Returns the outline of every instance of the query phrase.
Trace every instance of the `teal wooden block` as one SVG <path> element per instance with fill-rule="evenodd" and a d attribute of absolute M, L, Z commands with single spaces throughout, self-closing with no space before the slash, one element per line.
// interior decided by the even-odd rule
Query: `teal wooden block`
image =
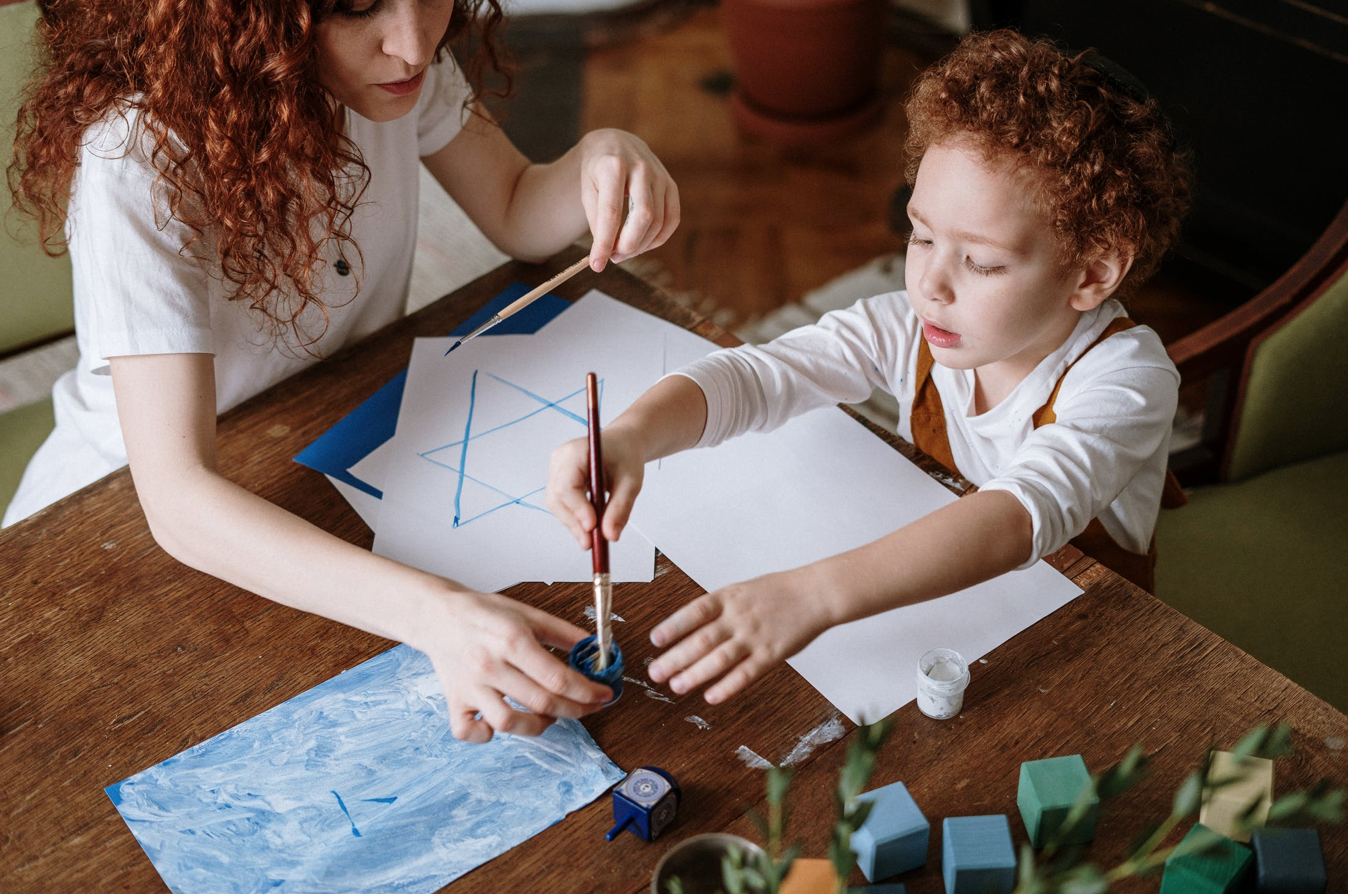
<path fill-rule="evenodd" d="M 1042 847 L 1060 829 L 1080 794 L 1091 782 L 1089 772 L 1080 754 L 1021 763 L 1017 803 L 1032 845 L 1036 848 Z M 1063 840 L 1064 844 L 1083 844 L 1094 839 L 1100 799 L 1093 795 L 1087 813 Z"/>
<path fill-rule="evenodd" d="M 1166 860 L 1160 892 L 1164 894 L 1230 894 L 1239 891 L 1254 862 L 1254 855 L 1249 849 L 1200 824 L 1196 824 L 1185 836 L 1181 843 L 1192 842 L 1203 836 L 1210 836 L 1214 846 L 1203 851 L 1173 856 Z"/>
<path fill-rule="evenodd" d="M 873 806 L 864 824 L 852 834 L 850 845 L 857 858 L 858 866 L 868 881 L 873 882 L 925 865 L 931 826 L 902 782 L 897 782 L 857 796 L 857 801 L 869 801 Z"/>
<path fill-rule="evenodd" d="M 946 818 L 943 824 L 943 877 L 947 894 L 1010 894 L 1015 884 L 1016 861 L 1008 821 L 1005 815 Z"/>
<path fill-rule="evenodd" d="M 1327 874 L 1320 837 L 1316 829 L 1295 829 L 1265 828 L 1253 831 L 1252 842 L 1255 859 L 1256 891 L 1260 894 L 1324 894 L 1327 887 Z"/>

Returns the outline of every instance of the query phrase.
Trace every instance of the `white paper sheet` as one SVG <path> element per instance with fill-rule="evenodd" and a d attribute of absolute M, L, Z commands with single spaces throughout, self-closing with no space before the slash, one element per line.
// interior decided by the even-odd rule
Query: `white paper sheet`
<path fill-rule="evenodd" d="M 453 578 L 478 589 L 496 590 L 521 581 L 589 581 L 591 560 L 544 507 L 549 455 L 557 445 L 586 434 L 585 373 L 595 371 L 601 380 L 601 417 L 610 422 L 662 374 L 663 347 L 661 321 L 594 291 L 535 334 L 473 339 L 445 357 L 453 338 L 416 340 L 394 438 L 377 453 L 385 464 L 384 489 L 374 547 L 376 553 Z M 614 581 L 648 581 L 653 577 L 654 548 L 640 536 L 627 536 L 609 548 Z"/>
<path fill-rule="evenodd" d="M 768 573 L 796 567 L 868 543 L 952 501 L 957 498 L 841 410 L 829 408 L 800 416 L 773 433 L 746 435 L 709 450 L 695 450 L 664 459 L 659 474 L 649 477 L 630 522 L 707 591 Z M 971 662 L 1081 593 L 1079 588 L 1042 561 L 1029 569 L 1012 573 L 949 596 L 837 627 L 822 635 L 788 662 L 853 722 L 881 719 L 916 697 L 915 668 L 920 654 L 933 647 L 954 648 Z"/>

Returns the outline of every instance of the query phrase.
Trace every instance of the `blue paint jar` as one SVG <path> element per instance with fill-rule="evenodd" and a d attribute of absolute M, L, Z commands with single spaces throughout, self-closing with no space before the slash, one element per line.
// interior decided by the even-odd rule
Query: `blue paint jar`
<path fill-rule="evenodd" d="M 594 666 L 598 653 L 596 636 L 592 635 L 583 639 L 574 646 L 570 653 L 568 661 L 569 666 L 593 681 L 609 686 L 613 692 L 613 697 L 606 705 L 612 705 L 622 695 L 624 662 L 621 650 L 616 641 L 610 641 L 610 653 L 608 665 L 603 671 L 597 671 Z"/>

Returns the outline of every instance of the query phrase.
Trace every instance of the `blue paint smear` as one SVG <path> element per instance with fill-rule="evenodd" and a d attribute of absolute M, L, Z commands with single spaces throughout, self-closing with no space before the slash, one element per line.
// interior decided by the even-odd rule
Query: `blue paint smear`
<path fill-rule="evenodd" d="M 348 484 L 376 498 L 383 498 L 380 490 L 350 473 L 349 469 L 394 436 L 406 377 L 404 369 L 354 410 L 297 455 L 294 461 Z M 535 333 L 571 305 L 566 300 L 548 293 L 478 337 Z M 450 333 L 451 337 L 465 335 L 512 301 L 529 291 L 529 285 L 516 282 L 505 289 L 465 322 Z"/>
<path fill-rule="evenodd" d="M 469 443 L 471 437 L 472 421 L 476 398 L 476 390 L 478 371 L 475 369 L 472 376 L 467 417 L 460 458 L 460 469 L 454 503 L 455 507 L 453 522 L 454 529 L 459 526 L 461 514 L 461 503 L 464 478 L 463 470 Z"/>
<path fill-rule="evenodd" d="M 487 745 L 467 745 L 452 738 L 444 699 L 428 658 L 402 644 L 234 728 L 107 788 L 106 792 L 167 886 L 176 894 L 233 894 L 262 890 L 285 892 L 429 894 L 560 820 L 596 798 L 624 776 L 576 721 L 560 720 L 538 738 L 499 736 Z"/>

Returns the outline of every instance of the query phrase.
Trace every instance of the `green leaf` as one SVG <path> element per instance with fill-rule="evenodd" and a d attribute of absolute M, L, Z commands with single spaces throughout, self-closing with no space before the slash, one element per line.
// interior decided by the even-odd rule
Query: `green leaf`
<path fill-rule="evenodd" d="M 1201 806 L 1203 787 L 1203 778 L 1196 772 L 1192 772 L 1187 776 L 1174 797 L 1172 810 L 1176 816 L 1186 816 L 1197 812 Z"/>
<path fill-rule="evenodd" d="M 1101 871 L 1095 866 L 1091 864 L 1086 864 L 1074 868 L 1065 874 L 1059 887 L 1060 894 L 1103 894 L 1108 891 L 1109 885 L 1108 881 Z"/>
<path fill-rule="evenodd" d="M 778 767 L 772 767 L 767 771 L 766 780 L 767 800 L 769 804 L 781 804 L 784 800 L 792 779 L 792 772 Z"/>
<path fill-rule="evenodd" d="M 1232 753 L 1238 762 L 1243 762 L 1250 757 L 1260 753 L 1263 749 L 1268 738 L 1269 732 L 1268 727 L 1262 724 L 1255 727 L 1245 734 L 1237 744 L 1232 749 Z"/>
<path fill-rule="evenodd" d="M 666 894 L 685 894 L 685 890 L 679 877 L 675 876 L 667 880 L 665 888 Z"/>
<path fill-rule="evenodd" d="M 1274 801 L 1270 806 L 1267 821 L 1271 824 L 1298 815 L 1308 802 L 1308 794 L 1303 791 L 1296 791 L 1283 796 Z"/>
<path fill-rule="evenodd" d="M 1134 840 L 1128 851 L 1130 858 L 1138 858 L 1145 855 L 1141 852 L 1151 840 L 1161 826 L 1161 821 L 1148 821 L 1141 831 Z"/>
<path fill-rule="evenodd" d="M 1291 741 L 1291 737 L 1293 729 L 1289 723 L 1283 722 L 1271 734 L 1264 750 L 1264 757 L 1277 758 L 1292 754 L 1294 750 Z"/>
<path fill-rule="evenodd" d="M 1306 811 L 1315 818 L 1328 823 L 1338 824 L 1345 821 L 1345 793 L 1342 789 L 1326 793 L 1321 797 L 1307 804 Z"/>
<path fill-rule="evenodd" d="M 1143 778 L 1150 758 L 1144 754 L 1140 745 L 1134 745 L 1121 762 L 1101 773 L 1096 782 L 1096 788 L 1098 795 L 1102 801 L 1116 798 L 1133 786 Z"/>

